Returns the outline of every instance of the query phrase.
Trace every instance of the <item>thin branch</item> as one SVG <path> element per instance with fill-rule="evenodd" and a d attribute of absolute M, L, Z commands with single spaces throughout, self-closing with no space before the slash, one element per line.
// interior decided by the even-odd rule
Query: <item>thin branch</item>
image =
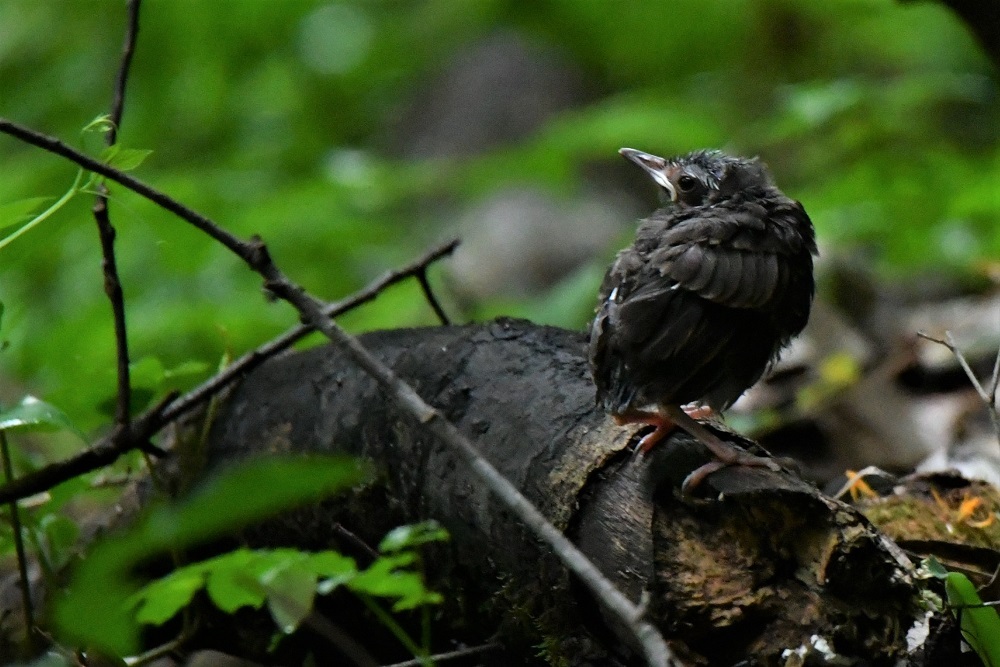
<path fill-rule="evenodd" d="M 307 323 L 295 327 L 269 342 L 245 354 L 229 365 L 223 371 L 171 404 L 164 413 L 165 420 L 171 421 L 195 407 L 268 359 L 287 349 L 316 329 Z M 325 316 L 331 318 L 336 317 L 374 299 L 387 288 L 419 274 L 431 264 L 452 253 L 459 244 L 459 239 L 453 239 L 432 249 L 406 266 L 386 273 L 359 291 L 340 301 L 328 304 L 323 310 Z"/>
<path fill-rule="evenodd" d="M 104 277 L 104 288 L 112 308 L 116 346 L 117 388 L 115 423 L 127 427 L 131 418 L 131 389 L 129 356 L 123 294 L 114 251 L 116 232 L 110 220 L 108 209 L 108 190 L 103 183 L 99 185 L 92 212 L 98 228 L 102 252 L 102 270 Z M 108 147 L 115 144 L 124 109 L 125 89 L 137 38 L 140 0 L 129 0 L 127 4 L 128 21 L 121 60 L 116 81 L 106 140 Z"/>
<path fill-rule="evenodd" d="M 115 144 L 117 140 L 117 133 L 121 123 L 124 107 L 126 85 L 135 49 L 139 28 L 139 13 L 141 0 L 127 0 L 127 26 L 119 69 L 117 74 L 111 110 L 109 117 L 111 124 L 106 141 L 109 146 Z"/>
<path fill-rule="evenodd" d="M 997 354 L 995 358 L 991 377 L 990 388 L 990 395 L 995 403 L 997 396 L 997 391 L 1000 386 L 1000 346 L 998 346 Z"/>
<path fill-rule="evenodd" d="M 505 505 L 542 540 L 549 545 L 569 570 L 576 574 L 602 604 L 619 619 L 632 636 L 635 647 L 643 652 L 649 666 L 656 667 L 677 664 L 658 630 L 643 618 L 641 609 L 624 596 L 600 570 L 500 473 L 480 454 L 471 441 L 438 411 L 422 400 L 418 394 L 375 357 L 355 338 L 344 331 L 323 313 L 324 305 L 286 277 L 272 260 L 265 244 L 256 236 L 245 243 L 208 219 L 145 183 L 77 151 L 59 141 L 1 118 L 0 131 L 67 158 L 82 166 L 119 183 L 179 216 L 221 243 L 241 258 L 264 279 L 264 288 L 296 307 L 305 323 L 315 327 L 351 356 L 403 410 L 410 413 L 418 422 L 451 447 Z"/>
<path fill-rule="evenodd" d="M 986 407 L 1000 444 L 1000 410 L 997 405 L 997 399 L 998 377 L 1000 377 L 1000 348 L 998 351 L 988 389 L 983 387 L 964 355 L 957 347 L 950 331 L 946 331 L 944 340 L 936 338 L 922 332 L 917 332 L 917 336 L 946 347 L 955 357 Z"/>
<path fill-rule="evenodd" d="M 379 556 L 379 552 L 369 545 L 361 538 L 338 522 L 333 524 L 333 532 L 350 544 L 358 551 L 362 553 L 372 562 L 376 560 Z"/>
<path fill-rule="evenodd" d="M 31 594 L 31 588 L 27 570 L 27 560 L 24 545 L 18 506 L 16 499 L 8 503 L 11 520 L 22 598 L 22 607 L 24 616 L 26 648 L 31 655 L 34 651 L 35 639 L 34 609 Z M 0 455 L 5 480 L 8 484 L 14 479 L 8 441 L 4 430 L 0 430 Z"/>
<path fill-rule="evenodd" d="M 210 236 L 253 267 L 254 260 L 254 248 L 222 228 L 206 217 L 196 212 L 160 191 L 129 175 L 75 149 L 55 138 L 43 134 L 4 118 L 0 118 L 0 132 L 9 135 L 54 154 L 59 155 L 86 169 L 122 185 L 176 215 Z"/>
<path fill-rule="evenodd" d="M 176 398 L 178 392 L 172 392 L 146 413 L 132 421 L 128 427 L 118 425 L 109 434 L 87 449 L 65 460 L 53 463 L 4 484 L 0 489 L 0 503 L 6 503 L 46 491 L 70 479 L 113 463 L 125 452 L 137 448 L 161 454 L 165 454 L 149 442 L 150 438 L 161 429 L 165 422 L 162 417 L 163 409 Z"/>
<path fill-rule="evenodd" d="M 101 184 L 92 212 L 98 228 L 102 252 L 102 269 L 104 277 L 104 288 L 112 309 L 116 347 L 117 389 L 115 423 L 122 426 L 128 426 L 131 416 L 131 389 L 128 344 L 123 293 L 117 269 L 114 251 L 114 241 L 117 233 L 110 221 L 107 205 L 107 188 Z"/>
<path fill-rule="evenodd" d="M 646 657 L 648 664 L 655 667 L 677 664 L 657 629 L 642 617 L 641 610 L 621 593 L 565 535 L 549 522 L 535 506 L 482 456 L 468 438 L 463 434 L 437 410 L 422 400 L 418 394 L 368 351 L 359 341 L 323 315 L 321 304 L 299 287 L 277 277 L 267 279 L 266 288 L 295 306 L 306 322 L 314 326 L 350 355 L 358 365 L 373 377 L 387 395 L 391 396 L 398 406 L 413 416 L 431 432 L 451 447 L 491 490 L 534 534 L 551 547 L 567 568 L 577 575 L 591 591 L 629 630 Z M 266 262 L 262 261 L 264 276 L 278 275 L 277 269 L 266 269 Z M 258 251 L 268 261 L 266 249 L 261 243 Z"/>
<path fill-rule="evenodd" d="M 440 304 L 429 283 L 427 275 L 426 266 L 415 275 L 416 276 L 423 291 L 425 297 L 439 319 L 442 325 L 448 326 L 452 323 Z"/>
<path fill-rule="evenodd" d="M 498 644 L 489 643 L 448 652 L 436 654 L 427 657 L 435 663 L 476 655 L 482 653 L 499 650 L 501 648 Z M 413 659 L 384 666 L 382 667 L 419 667 L 422 663 L 420 659 Z"/>
<path fill-rule="evenodd" d="M 315 330 L 312 326 L 299 325 L 278 338 L 243 356 L 222 372 L 180 398 L 173 393 L 156 406 L 134 420 L 131 429 L 133 436 L 148 440 L 165 425 L 208 399 L 222 389 L 238 379 L 267 359 L 285 349 Z M 90 472 L 111 463 L 127 449 L 117 442 L 124 436 L 120 429 L 116 429 L 88 449 L 64 461 L 53 463 L 0 487 L 0 503 L 22 499 L 47 490 L 76 476 Z M 459 243 L 457 238 L 429 251 L 409 265 L 387 273 L 358 292 L 323 309 L 326 315 L 332 317 L 348 311 L 374 299 L 386 288 L 413 276 L 423 267 L 452 253 Z"/>

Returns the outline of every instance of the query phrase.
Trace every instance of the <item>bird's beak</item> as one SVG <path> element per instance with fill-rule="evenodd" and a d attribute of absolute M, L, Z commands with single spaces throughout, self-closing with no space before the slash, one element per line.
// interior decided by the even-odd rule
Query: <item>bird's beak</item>
<path fill-rule="evenodd" d="M 672 201 L 677 202 L 677 192 L 670 178 L 674 169 L 670 168 L 664 158 L 629 148 L 622 148 L 618 151 L 622 156 L 639 166 L 660 186 L 667 191 Z"/>

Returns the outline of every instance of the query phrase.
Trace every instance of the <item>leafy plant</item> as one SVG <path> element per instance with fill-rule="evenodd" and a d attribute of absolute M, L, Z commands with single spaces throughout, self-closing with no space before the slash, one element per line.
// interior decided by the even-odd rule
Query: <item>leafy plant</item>
<path fill-rule="evenodd" d="M 428 542 L 447 539 L 447 533 L 435 523 L 401 527 L 391 532 L 381 544 L 383 554 L 365 569 L 359 569 L 355 560 L 334 551 L 309 553 L 293 549 L 253 550 L 243 548 L 203 561 L 185 566 L 143 587 L 128 600 L 128 607 L 136 609 L 136 620 L 141 623 L 159 625 L 172 618 L 190 603 L 195 593 L 203 589 L 212 603 L 224 612 L 232 613 L 243 607 L 262 608 L 265 604 L 277 626 L 286 634 L 294 632 L 313 609 L 315 594 L 326 595 L 343 586 L 366 600 L 373 597 L 393 599 L 393 611 L 402 611 L 441 602 L 441 595 L 427 590 L 420 573 L 412 569 L 419 562 L 415 547 Z M 416 653 L 421 652 L 408 637 L 404 642 Z M 394 633 L 402 630 L 392 622 Z"/>
<path fill-rule="evenodd" d="M 125 532 L 100 541 L 79 565 L 65 593 L 56 600 L 54 615 L 62 637 L 79 645 L 94 645 L 119 655 L 129 654 L 138 647 L 138 620 L 130 611 L 140 599 L 136 597 L 141 587 L 132 570 L 137 564 L 159 553 L 183 550 L 220 535 L 228 534 L 276 512 L 335 493 L 363 481 L 368 473 L 358 461 L 341 457 L 302 457 L 251 461 L 227 470 L 179 503 L 154 507 Z M 261 567 L 270 566 L 263 574 L 284 569 L 299 577 L 309 570 L 327 576 L 335 571 L 333 559 L 328 557 L 309 558 L 290 569 L 295 557 L 280 553 L 266 557 L 234 556 L 217 564 L 218 568 L 230 570 L 243 558 Z M 161 604 L 150 607 L 146 619 L 159 618 L 164 612 L 162 597 L 179 597 L 205 574 L 205 569 L 191 568 L 170 583 L 159 588 Z"/>
<path fill-rule="evenodd" d="M 963 638 L 976 653 L 987 667 L 1000 667 L 1000 617 L 994 607 L 985 605 L 973 584 L 966 575 L 958 572 L 949 572 L 936 558 L 930 558 L 924 563 L 932 575 L 944 581 L 948 604 L 959 623 Z"/>

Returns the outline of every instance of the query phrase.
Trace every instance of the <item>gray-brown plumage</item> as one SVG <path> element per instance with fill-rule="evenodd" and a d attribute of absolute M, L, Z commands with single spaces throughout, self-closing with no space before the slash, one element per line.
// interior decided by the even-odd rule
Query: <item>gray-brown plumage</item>
<path fill-rule="evenodd" d="M 644 169 L 662 190 L 668 203 L 639 224 L 634 244 L 620 252 L 604 278 L 590 335 L 589 356 L 599 404 L 622 422 L 664 423 L 664 407 L 696 402 L 716 410 L 724 410 L 758 379 L 784 346 L 806 325 L 814 291 L 812 255 L 816 254 L 813 226 L 802 206 L 775 188 L 764 165 L 755 159 L 731 157 L 716 151 L 699 151 L 668 160 L 627 148 L 620 153 Z"/>

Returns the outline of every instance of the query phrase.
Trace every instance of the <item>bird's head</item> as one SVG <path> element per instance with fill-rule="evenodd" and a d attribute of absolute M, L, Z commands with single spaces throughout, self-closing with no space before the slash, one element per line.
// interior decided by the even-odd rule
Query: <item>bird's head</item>
<path fill-rule="evenodd" d="M 661 189 L 664 196 L 680 208 L 694 207 L 723 200 L 744 189 L 756 186 L 765 187 L 772 183 L 766 169 L 758 160 L 729 156 L 721 152 L 704 150 L 669 159 L 628 148 L 621 148 L 620 154 L 643 169 Z"/>

